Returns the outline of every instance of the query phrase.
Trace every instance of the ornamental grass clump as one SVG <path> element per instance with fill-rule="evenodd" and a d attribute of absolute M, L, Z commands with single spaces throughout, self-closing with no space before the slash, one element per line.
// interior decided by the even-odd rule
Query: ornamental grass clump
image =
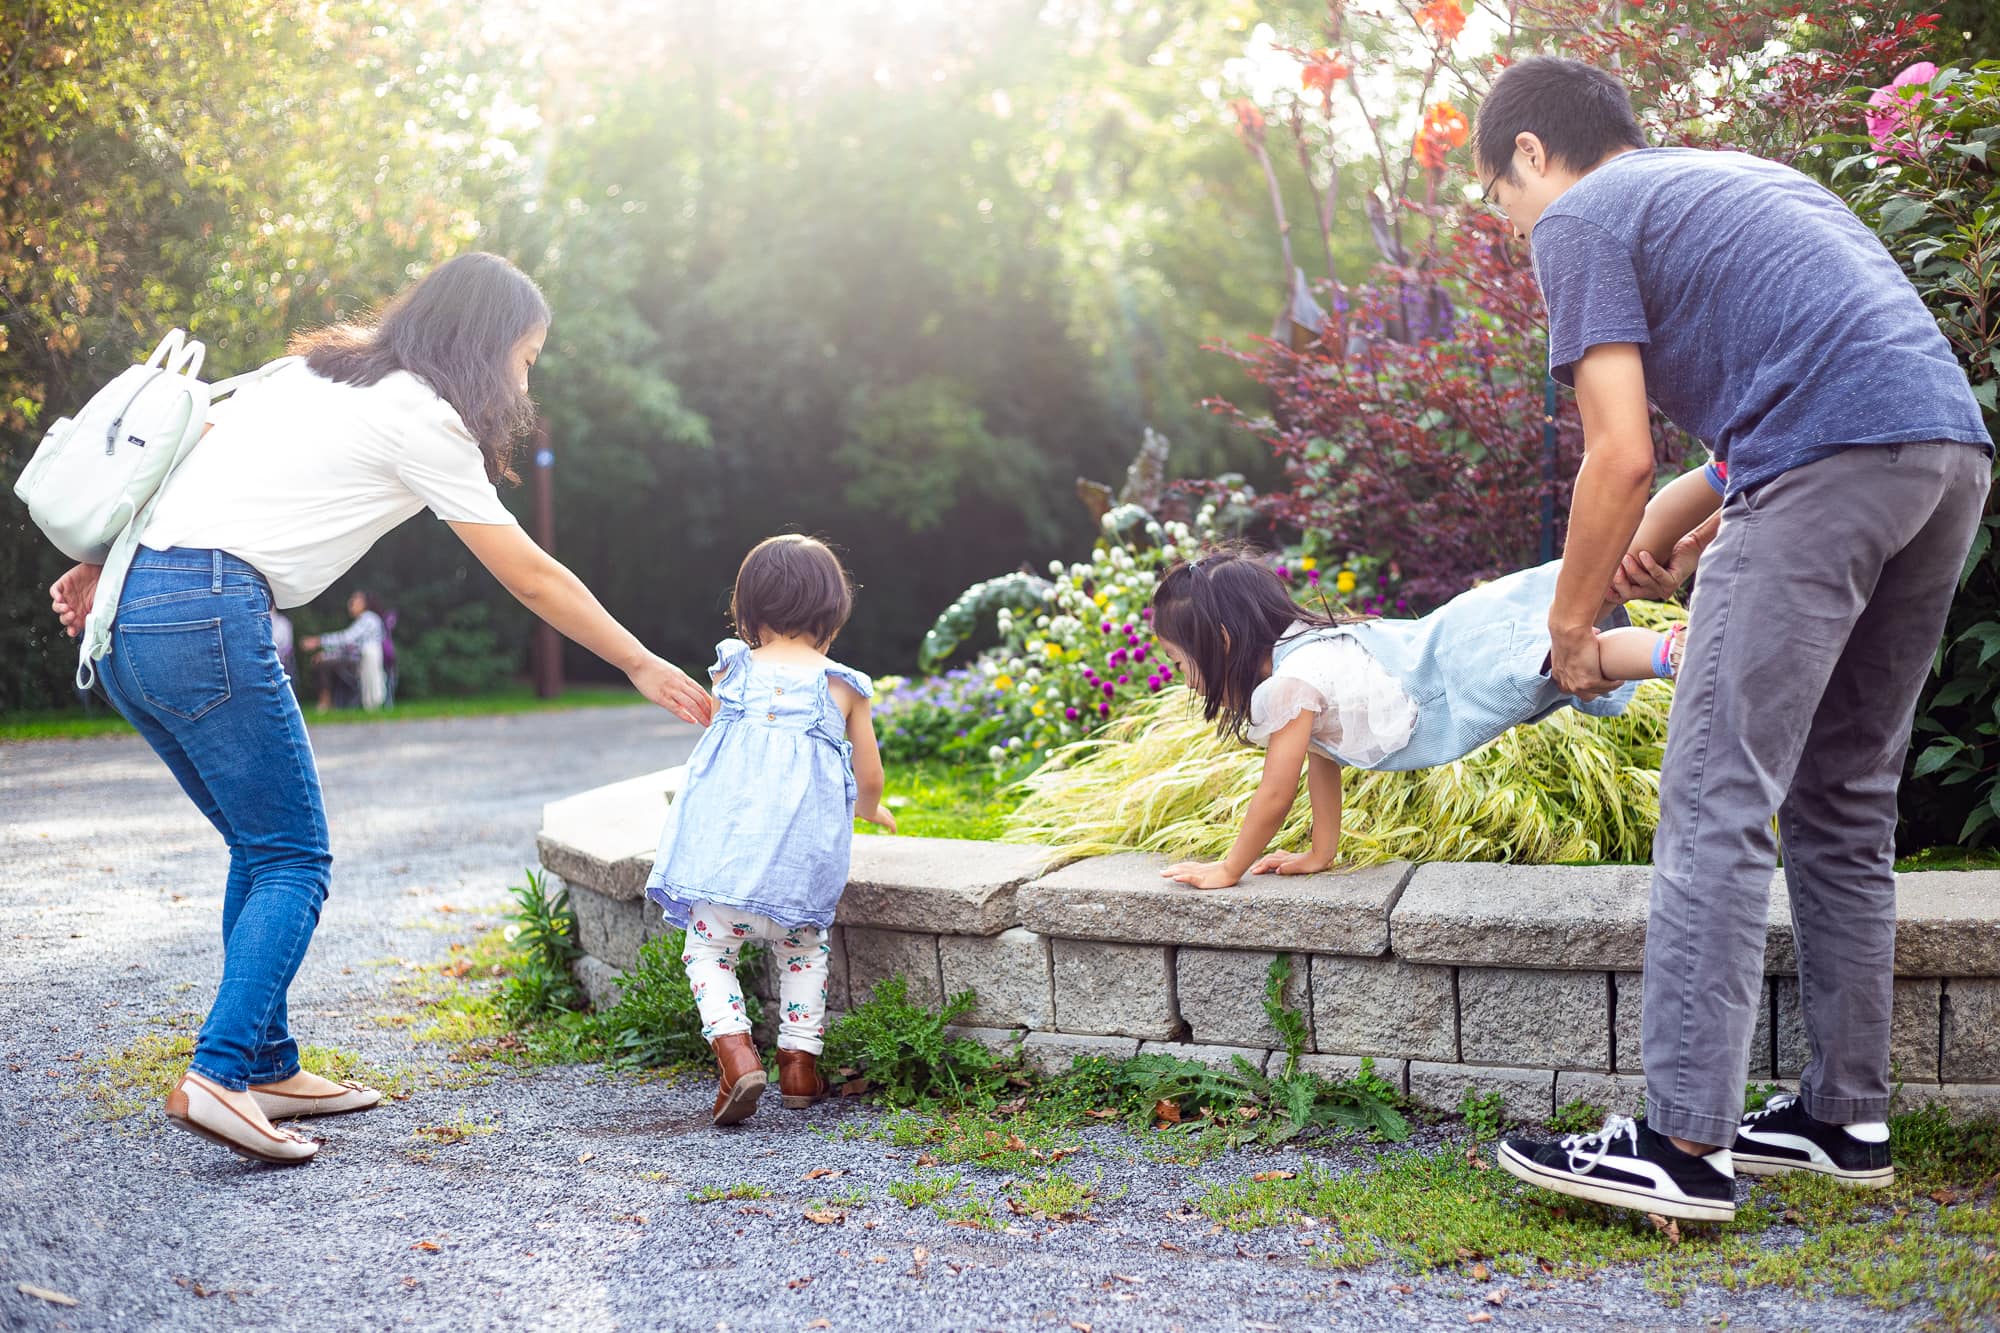
<path fill-rule="evenodd" d="M 1539 724 L 1517 727 L 1462 761 L 1414 772 L 1345 771 L 1340 862 L 1356 866 L 1394 861 L 1633 862 L 1646 860 L 1659 810 L 1659 769 L 1673 690 L 1666 682 L 1645 682 L 1622 717 L 1602 720 L 1565 708 Z M 1096 735 L 1061 749 L 1024 784 L 1029 794 L 1007 823 L 1009 839 L 1046 844 L 1065 860 L 1138 850 L 1213 860 L 1228 852 L 1262 773 L 1263 751 L 1224 740 L 1201 718 L 1196 700 L 1178 686 L 1134 707 Z M 1273 846 L 1302 851 L 1310 844 L 1310 814 L 1301 775 L 1300 797 Z M 1636 618 L 1660 626 L 1670 617 L 1665 608 L 1635 608 Z"/>

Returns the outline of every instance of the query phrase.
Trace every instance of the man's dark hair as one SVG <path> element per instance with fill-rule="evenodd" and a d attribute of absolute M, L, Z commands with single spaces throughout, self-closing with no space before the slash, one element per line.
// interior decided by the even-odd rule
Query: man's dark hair
<path fill-rule="evenodd" d="M 810 640 L 824 653 L 852 613 L 853 585 L 838 557 L 824 543 L 807 536 L 788 534 L 764 540 L 747 555 L 740 568 L 731 602 L 731 614 L 739 637 L 753 647 L 759 646 L 766 635 L 802 636 Z"/>
<path fill-rule="evenodd" d="M 1480 105 L 1473 136 L 1475 162 L 1480 172 L 1514 181 L 1513 161 L 1516 137 L 1524 131 L 1538 136 L 1553 163 L 1579 173 L 1590 169 L 1618 149 L 1647 147 L 1625 87 L 1615 75 L 1580 61 L 1546 56 L 1526 57 L 1503 70 Z"/>

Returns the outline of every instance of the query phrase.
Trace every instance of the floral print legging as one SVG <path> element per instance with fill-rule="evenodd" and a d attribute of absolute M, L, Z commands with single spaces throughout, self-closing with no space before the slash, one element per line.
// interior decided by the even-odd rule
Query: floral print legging
<path fill-rule="evenodd" d="M 811 926 L 788 926 L 744 909 L 699 902 L 691 912 L 682 959 L 702 1021 L 703 1040 L 752 1030 L 737 973 L 743 944 L 754 941 L 768 941 L 779 978 L 780 1018 L 777 1043 L 780 1048 L 821 1053 L 825 1029 L 829 944 L 824 930 Z"/>

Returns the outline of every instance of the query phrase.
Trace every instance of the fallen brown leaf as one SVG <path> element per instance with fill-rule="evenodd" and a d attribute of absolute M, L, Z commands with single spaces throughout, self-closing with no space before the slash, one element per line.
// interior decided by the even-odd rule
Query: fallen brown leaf
<path fill-rule="evenodd" d="M 912 1252 L 912 1265 L 908 1273 L 909 1276 L 921 1277 L 930 1255 L 929 1249 L 922 1246 L 915 1246 Z"/>
<path fill-rule="evenodd" d="M 814 1279 L 809 1275 L 805 1275 L 791 1280 L 787 1283 L 788 1289 L 797 1290 L 801 1289 L 807 1285 Z"/>
<path fill-rule="evenodd" d="M 1112 1279 L 1132 1285 L 1143 1285 L 1145 1280 L 1121 1273 L 1114 1272 L 1110 1275 Z"/>
<path fill-rule="evenodd" d="M 596 1155 L 594 1152 L 585 1152 L 579 1156 L 577 1160 L 579 1165 L 594 1159 Z"/>
<path fill-rule="evenodd" d="M 1408 1284 L 1396 1284 L 1389 1288 L 1391 1290 L 1401 1294 L 1411 1294 L 1415 1288 Z"/>
<path fill-rule="evenodd" d="M 1072 1320 L 1069 1324 L 1070 1329 L 1075 1330 L 1075 1333 L 1092 1333 L 1092 1326 L 1088 1323 Z"/>
<path fill-rule="evenodd" d="M 1929 1197 L 1941 1206 L 1949 1207 L 1962 1201 L 1964 1196 L 1957 1190 L 1948 1187 L 1938 1189 L 1932 1192 Z"/>
<path fill-rule="evenodd" d="M 1483 1263 L 1475 1263 L 1470 1271 L 1470 1278 L 1476 1282 L 1485 1282 L 1490 1278 L 1491 1274 L 1487 1266 Z"/>
<path fill-rule="evenodd" d="M 770 1217 L 774 1215 L 772 1210 L 754 1205 L 745 1205 L 736 1210 L 739 1214 Z"/>
<path fill-rule="evenodd" d="M 918 1167 L 933 1167 L 938 1164 L 934 1155 L 929 1153 L 922 1153 L 915 1162 Z"/>
<path fill-rule="evenodd" d="M 1185 1252 L 1183 1247 L 1169 1241 L 1160 1241 L 1159 1248 L 1173 1252 Z"/>
<path fill-rule="evenodd" d="M 1182 1119 L 1182 1113 L 1176 1101 L 1163 1098 L 1158 1101 L 1154 1108 L 1154 1116 L 1156 1120 L 1168 1123 L 1180 1123 Z"/>
<path fill-rule="evenodd" d="M 1468 1322 L 1476 1324 L 1491 1323 L 1493 1319 L 1492 1315 L 1487 1312 L 1480 1312 L 1469 1316 Z"/>
<path fill-rule="evenodd" d="M 823 1210 L 806 1210 L 803 1215 L 806 1219 L 817 1224 L 826 1225 L 838 1224 L 844 1221 L 845 1215 L 844 1211 L 837 1209 L 825 1209 Z"/>
<path fill-rule="evenodd" d="M 1504 1304 L 1509 1293 L 1509 1289 L 1502 1287 L 1487 1293 L 1485 1298 L 1488 1303 L 1497 1307 Z"/>
<path fill-rule="evenodd" d="M 1109 1108 L 1086 1109 L 1084 1115 L 1089 1118 L 1103 1120 L 1118 1118 L 1119 1112 L 1115 1109 Z"/>
<path fill-rule="evenodd" d="M 423 1240 L 410 1245 L 410 1249 L 426 1252 L 438 1252 L 441 1248 L 435 1241 Z"/>
<path fill-rule="evenodd" d="M 1658 1214 L 1649 1213 L 1646 1218 L 1656 1229 L 1664 1235 L 1669 1246 L 1676 1246 L 1682 1241 L 1681 1233 L 1676 1220 L 1670 1219 Z"/>
<path fill-rule="evenodd" d="M 840 1096 L 857 1096 L 865 1094 L 870 1086 L 869 1080 L 864 1077 L 849 1080 L 840 1085 L 838 1091 Z"/>
<path fill-rule="evenodd" d="M 1254 1121 L 1261 1115 L 1260 1109 L 1254 1106 L 1243 1106 L 1236 1109 L 1236 1116 L 1245 1121 Z"/>
<path fill-rule="evenodd" d="M 1251 1180 L 1259 1182 L 1280 1181 L 1296 1178 L 1297 1172 L 1290 1170 L 1279 1169 L 1258 1172 L 1253 1174 Z"/>
<path fill-rule="evenodd" d="M 76 1307 L 79 1303 L 77 1299 L 64 1293 L 25 1282 L 18 1282 L 15 1289 L 22 1294 L 52 1304 L 67 1307 Z"/>
<path fill-rule="evenodd" d="M 830 1179 L 837 1178 L 845 1174 L 845 1170 L 822 1167 L 808 1171 L 801 1179 L 805 1180 Z"/>
<path fill-rule="evenodd" d="M 812 1321 L 805 1326 L 808 1329 L 826 1329 L 831 1328 L 831 1321 L 823 1318 Z"/>

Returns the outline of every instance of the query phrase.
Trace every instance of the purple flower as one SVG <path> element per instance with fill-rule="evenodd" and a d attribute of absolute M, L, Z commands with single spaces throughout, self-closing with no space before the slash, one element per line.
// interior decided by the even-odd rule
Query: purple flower
<path fill-rule="evenodd" d="M 1149 606 L 1141 610 L 1140 615 L 1142 619 L 1150 621 L 1153 616 L 1153 611 Z"/>
<path fill-rule="evenodd" d="M 1149 691 L 1153 693 L 1158 693 L 1163 687 L 1159 679 L 1149 677 L 1148 682 Z"/>
<path fill-rule="evenodd" d="M 1115 695 L 1115 686 L 1108 682 L 1104 682 L 1101 687 L 1103 693 L 1107 698 Z M 1105 707 L 1101 704 L 1100 707 Z"/>
<path fill-rule="evenodd" d="M 1097 706 L 1100 717 L 1108 717 L 1111 711 L 1108 703 L 1101 703 Z"/>
<path fill-rule="evenodd" d="M 1129 674 L 1121 674 L 1118 678 L 1118 683 L 1122 685 L 1130 683 L 1131 678 Z"/>
<path fill-rule="evenodd" d="M 1074 706 L 1065 707 L 1064 715 L 1066 720 L 1074 722 L 1078 720 L 1080 716 L 1080 710 Z"/>
<path fill-rule="evenodd" d="M 1281 564 L 1275 567 L 1275 572 L 1281 580 L 1289 581 L 1290 577 L 1290 573 L 1287 566 Z"/>
<path fill-rule="evenodd" d="M 1148 656 L 1148 649 L 1141 645 L 1134 654 L 1134 660 L 1142 663 L 1146 661 Z"/>
<path fill-rule="evenodd" d="M 1107 621 L 1101 624 L 1101 633 L 1108 635 L 1112 632 L 1113 627 L 1111 623 Z"/>
<path fill-rule="evenodd" d="M 1320 572 L 1316 569 L 1307 572 L 1308 582 L 1315 587 L 1320 583 Z"/>

